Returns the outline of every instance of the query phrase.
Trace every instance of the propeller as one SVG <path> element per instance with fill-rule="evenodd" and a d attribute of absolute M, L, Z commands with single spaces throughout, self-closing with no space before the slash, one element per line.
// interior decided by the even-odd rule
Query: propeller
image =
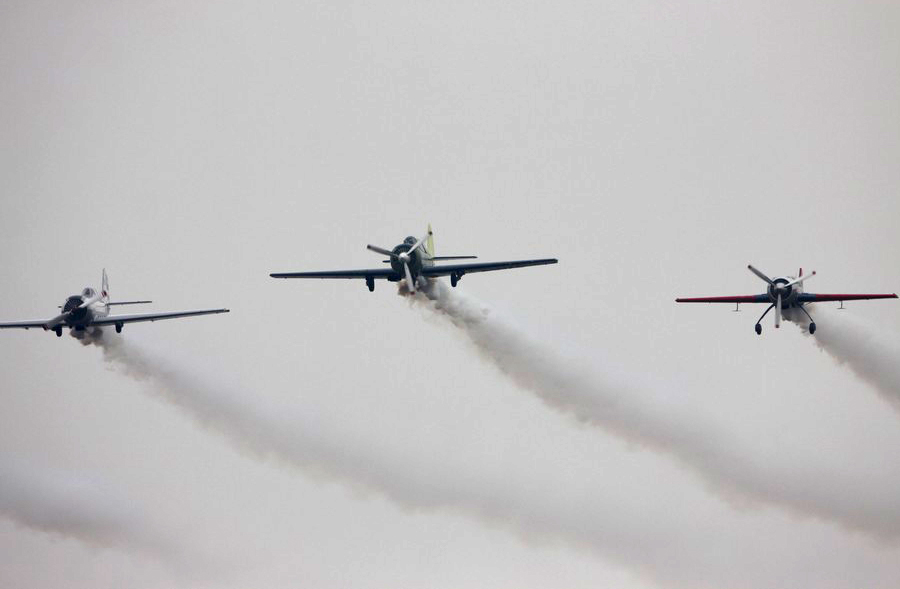
<path fill-rule="evenodd" d="M 774 282 L 768 277 L 753 266 L 748 264 L 748 269 L 757 276 L 769 284 L 774 286 Z"/>
<path fill-rule="evenodd" d="M 777 295 L 776 305 L 775 324 L 775 329 L 780 328 L 781 321 L 782 317 L 782 295 L 780 290 Z"/>
<path fill-rule="evenodd" d="M 423 245 L 428 238 L 433 234 L 429 226 L 428 232 L 421 238 L 408 250 L 397 253 L 371 244 L 367 245 L 367 249 L 397 260 L 403 264 L 405 278 L 408 289 L 411 294 L 415 294 L 416 290 L 415 281 L 409 268 L 409 264 L 412 259 L 412 254 Z"/>
<path fill-rule="evenodd" d="M 367 245 L 367 249 L 390 257 L 394 257 L 393 252 L 380 247 L 371 244 Z"/>
<path fill-rule="evenodd" d="M 71 311 L 67 311 L 51 319 L 44 324 L 44 328 L 47 330 L 51 330 L 61 324 L 65 322 L 67 318 L 71 315 Z"/>
<path fill-rule="evenodd" d="M 810 274 L 803 276 L 801 276 L 790 282 L 784 287 L 790 287 L 796 284 L 801 283 L 805 280 L 817 274 L 814 270 Z"/>

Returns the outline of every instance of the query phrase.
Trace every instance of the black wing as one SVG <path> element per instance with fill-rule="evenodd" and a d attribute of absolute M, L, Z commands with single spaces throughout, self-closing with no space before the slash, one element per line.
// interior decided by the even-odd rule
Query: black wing
<path fill-rule="evenodd" d="M 382 268 L 376 269 L 342 270 L 331 271 L 311 272 L 301 272 L 271 273 L 270 276 L 274 278 L 306 278 L 329 279 L 360 279 L 373 278 L 384 279 L 395 278 L 399 275 L 392 269 Z"/>
<path fill-rule="evenodd" d="M 424 267 L 420 270 L 421 275 L 428 277 L 448 276 L 454 274 L 459 275 L 480 272 L 484 272 L 517 268 L 523 267 L 554 264 L 558 263 L 558 259 L 536 259 L 534 260 L 506 261 L 498 262 L 453 264 L 447 265 Z"/>

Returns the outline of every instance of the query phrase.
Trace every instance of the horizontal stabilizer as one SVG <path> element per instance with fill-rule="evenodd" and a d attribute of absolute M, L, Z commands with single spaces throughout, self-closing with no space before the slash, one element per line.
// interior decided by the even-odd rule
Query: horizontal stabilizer
<path fill-rule="evenodd" d="M 471 255 L 464 255 L 462 256 L 437 256 L 428 259 L 435 261 L 462 260 L 463 259 L 477 259 L 477 256 Z M 382 263 L 391 263 L 391 260 L 383 260 Z"/>
<path fill-rule="evenodd" d="M 224 313 L 228 313 L 229 309 L 220 308 L 222 309 L 211 309 L 171 312 L 138 314 L 128 315 L 112 315 L 96 319 L 92 323 L 92 325 L 110 325 L 163 320 L 205 315 Z"/>
<path fill-rule="evenodd" d="M 107 303 L 109 306 L 120 305 L 148 304 L 153 302 L 145 299 L 145 301 L 131 301 L 111 302 Z"/>

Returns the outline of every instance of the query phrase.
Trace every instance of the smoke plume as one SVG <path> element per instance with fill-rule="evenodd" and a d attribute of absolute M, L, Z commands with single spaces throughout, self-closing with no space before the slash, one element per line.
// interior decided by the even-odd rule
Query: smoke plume
<path fill-rule="evenodd" d="M 386 451 L 382 438 L 355 431 L 337 430 L 315 415 L 271 405 L 264 395 L 248 391 L 239 392 L 198 379 L 191 370 L 182 370 L 112 334 L 88 342 L 99 345 L 111 366 L 144 383 L 148 392 L 183 411 L 197 423 L 222 437 L 245 454 L 297 468 L 328 481 L 337 480 L 362 493 L 378 493 L 402 508 L 414 511 L 438 509 L 468 515 L 491 525 L 502 525 L 529 540 L 566 541 L 594 549 L 612 559 L 670 585 L 700 587 L 726 584 L 735 587 L 778 587 L 781 576 L 808 558 L 805 547 L 798 556 L 785 549 L 770 557 L 768 548 L 745 560 L 744 549 L 724 548 L 735 553 L 711 560 L 704 539 L 725 534 L 731 541 L 754 552 L 758 527 L 718 503 L 710 507 L 715 515 L 698 522 L 694 511 L 677 512 L 658 505 L 641 505 L 637 511 L 602 498 L 611 491 L 602 484 L 591 490 L 583 471 L 561 471 L 552 475 L 529 470 L 513 473 L 470 462 L 457 462 L 452 454 L 437 458 L 411 438 Z M 880 576 L 885 572 L 884 550 L 871 551 L 871 566 L 859 566 L 853 574 L 860 583 Z M 811 534 L 817 541 L 833 535 L 831 530 L 814 524 Z M 840 579 L 820 586 L 849 587 Z M 770 560 L 765 570 L 755 565 L 760 559 Z M 869 560 L 870 551 L 862 551 L 862 558 Z"/>
<path fill-rule="evenodd" d="M 151 526 L 136 514 L 128 502 L 97 480 L 82 474 L 40 469 L 33 464 L 23 464 L 6 456 L 0 463 L 0 514 L 18 524 L 35 530 L 78 540 L 94 547 L 121 549 L 143 553 L 167 559 L 173 554 L 172 547 L 153 531 Z"/>
<path fill-rule="evenodd" d="M 590 365 L 560 355 L 493 313 L 487 306 L 462 294 L 439 281 L 433 281 L 411 298 L 413 304 L 446 317 L 472 342 L 479 353 L 520 387 L 534 394 L 548 406 L 630 442 L 673 457 L 726 498 L 748 500 L 781 506 L 797 514 L 826 519 L 883 539 L 896 540 L 900 535 L 900 489 L 885 490 L 896 483 L 873 472 L 873 479 L 854 479 L 842 471 L 814 472 L 809 465 L 787 469 L 754 458 L 753 448 L 743 446 L 728 432 L 695 414 L 686 414 L 675 396 L 634 386 L 636 378 L 604 363 L 602 358 L 592 358 Z M 896 364 L 888 373 L 896 377 L 898 369 Z M 400 286 L 400 295 L 408 296 L 405 286 Z M 868 367 L 879 361 L 868 359 Z M 889 377 L 878 377 L 887 383 L 891 381 Z M 859 360 L 868 358 L 862 351 Z"/>
<path fill-rule="evenodd" d="M 840 364 L 846 365 L 859 377 L 874 387 L 881 397 L 897 411 L 900 412 L 900 340 L 897 336 L 848 313 L 842 313 L 837 310 L 828 308 L 816 308 L 810 304 L 807 308 L 814 319 L 821 317 L 821 323 L 817 323 L 817 329 L 812 338 L 816 345 Z M 785 316 L 790 320 L 796 322 L 806 335 L 810 335 L 808 329 L 808 320 L 801 314 L 791 314 Z"/>

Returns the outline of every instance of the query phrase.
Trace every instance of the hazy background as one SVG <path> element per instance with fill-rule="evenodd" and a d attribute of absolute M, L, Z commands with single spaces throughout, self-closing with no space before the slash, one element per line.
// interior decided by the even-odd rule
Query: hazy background
<path fill-rule="evenodd" d="M 308 464 L 243 447 L 209 421 L 159 398 L 158 383 L 137 381 L 104 361 L 101 350 L 38 331 L 0 332 L 0 585 L 14 587 L 749 587 L 895 587 L 900 574 L 900 541 L 777 504 L 724 494 L 676 460 L 550 410 L 480 357 L 457 329 L 410 306 L 385 282 L 370 295 L 361 281 L 274 281 L 268 272 L 378 266 L 366 243 L 389 247 L 433 224 L 438 255 L 477 254 L 485 261 L 556 255 L 560 265 L 464 277 L 459 289 L 488 304 L 546 346 L 582 365 L 601 361 L 677 408 L 680 429 L 711 422 L 742 450 L 733 470 L 765 474 L 764 483 L 797 497 L 821 488 L 863 511 L 900 499 L 900 417 L 881 396 L 817 348 L 793 325 L 752 333 L 761 306 L 675 306 L 674 297 L 763 292 L 747 262 L 774 276 L 817 269 L 806 289 L 823 292 L 900 291 L 900 250 L 895 226 L 900 218 L 900 9 L 895 2 L 381 2 L 30 2 L 0 4 L 0 279 L 5 295 L 0 321 L 52 317 L 65 297 L 109 274 L 112 299 L 151 298 L 153 311 L 228 305 L 230 315 L 127 326 L 122 337 L 213 394 L 242 403 L 260 438 L 294 423 Z M 844 311 L 894 334 L 900 329 L 900 303 L 854 302 Z"/>

